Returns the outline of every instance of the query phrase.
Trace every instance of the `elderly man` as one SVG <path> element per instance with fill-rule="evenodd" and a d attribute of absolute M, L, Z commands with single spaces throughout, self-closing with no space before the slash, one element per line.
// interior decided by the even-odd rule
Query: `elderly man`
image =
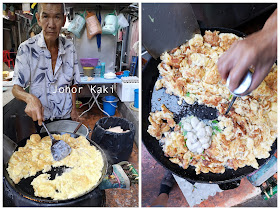
<path fill-rule="evenodd" d="M 60 30 L 64 25 L 66 18 L 64 14 L 64 4 L 44 3 L 38 5 L 38 13 L 36 13 L 38 24 L 42 29 L 41 33 L 25 41 L 19 47 L 15 67 L 13 80 L 14 84 L 12 92 L 15 97 L 27 103 L 25 111 L 34 121 L 39 121 L 35 124 L 38 133 L 43 121 L 47 121 L 57 119 L 68 119 L 77 120 L 78 116 L 75 106 L 76 97 L 74 93 L 69 92 L 56 92 L 57 89 L 62 87 L 67 88 L 72 87 L 78 83 L 80 79 L 77 57 L 75 48 L 72 42 L 64 38 L 59 36 Z M 23 89 L 30 85 L 29 94 Z"/>

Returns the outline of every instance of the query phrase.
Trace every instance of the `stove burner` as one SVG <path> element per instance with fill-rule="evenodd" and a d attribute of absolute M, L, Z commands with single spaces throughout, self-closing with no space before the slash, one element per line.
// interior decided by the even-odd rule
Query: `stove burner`
<path fill-rule="evenodd" d="M 74 199 L 68 202 L 54 203 L 43 203 L 31 200 L 24 197 L 14 190 L 4 177 L 3 178 L 3 206 L 6 207 L 25 207 L 29 206 L 54 207 L 69 207 L 73 206 L 94 207 L 101 207 L 105 206 L 106 200 L 105 191 L 101 190 L 97 187 L 91 192 L 87 194 L 76 199 Z"/>

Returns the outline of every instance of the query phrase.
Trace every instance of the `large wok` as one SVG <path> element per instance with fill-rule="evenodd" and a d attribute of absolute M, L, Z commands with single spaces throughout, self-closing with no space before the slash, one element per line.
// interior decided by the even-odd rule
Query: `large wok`
<path fill-rule="evenodd" d="M 35 177 L 39 176 L 43 172 L 39 172 L 34 176 L 23 179 L 17 184 L 15 184 L 9 176 L 7 171 L 8 163 L 4 163 L 4 174 L 5 178 L 10 185 L 15 189 L 15 191 L 24 197 L 28 199 L 42 203 L 68 203 L 73 201 L 77 199 L 81 199 L 94 190 L 102 181 L 105 176 L 106 176 L 108 167 L 108 162 L 106 156 L 104 152 L 96 143 L 91 140 L 87 139 L 91 145 L 94 145 L 101 153 L 103 158 L 104 164 L 102 171 L 102 175 L 96 185 L 91 188 L 91 190 L 75 198 L 63 200 L 54 200 L 50 198 L 46 198 L 38 197 L 34 195 L 34 190 L 31 184 L 31 183 Z M 54 168 L 49 172 L 47 173 L 51 174 L 51 178 L 55 178 L 56 174 L 61 175 L 63 172 L 64 167 L 62 166 L 63 167 Z M 16 151 L 17 151 L 19 147 L 23 147 L 26 143 L 29 138 L 29 137 L 20 141 L 17 145 L 18 145 L 15 150 Z M 77 134 L 70 133 L 66 132 L 72 137 L 76 138 L 80 136 Z M 53 134 L 59 134 L 61 135 L 66 133 L 64 132 L 50 132 Z M 39 133 L 42 138 L 48 135 L 47 133 Z"/>
<path fill-rule="evenodd" d="M 223 185 L 228 185 L 232 184 L 236 187 L 234 183 L 240 182 L 240 179 L 256 170 L 249 166 L 244 167 L 237 170 L 229 169 L 227 168 L 223 174 L 207 173 L 196 174 L 194 166 L 190 166 L 186 169 L 184 169 L 178 165 L 171 162 L 169 158 L 165 157 L 159 142 L 147 132 L 149 124 L 148 118 L 150 111 L 154 112 L 157 110 L 161 110 L 161 104 L 165 104 L 168 109 L 173 112 L 176 123 L 180 122 L 180 119 L 188 114 L 194 115 L 202 119 L 216 119 L 218 112 L 216 109 L 197 104 L 189 105 L 184 102 L 180 107 L 177 103 L 179 97 L 165 93 L 165 88 L 156 91 L 154 87 L 155 83 L 159 77 L 159 73 L 157 67 L 160 62 L 160 59 L 156 60 L 151 58 L 146 65 L 142 73 L 142 140 L 148 151 L 161 165 L 175 174 L 191 182 L 210 183 L 215 183 L 220 184 L 221 188 L 227 189 L 227 187 L 221 187 Z M 217 30 L 226 33 L 233 33 L 243 38 L 246 35 L 241 32 L 230 29 L 220 28 L 212 28 L 210 29 L 201 29 L 202 36 L 206 30 L 210 30 L 212 31 Z M 259 166 L 261 166 L 267 162 L 276 151 L 276 140 L 272 146 L 270 153 L 270 157 L 266 159 L 258 159 Z"/>

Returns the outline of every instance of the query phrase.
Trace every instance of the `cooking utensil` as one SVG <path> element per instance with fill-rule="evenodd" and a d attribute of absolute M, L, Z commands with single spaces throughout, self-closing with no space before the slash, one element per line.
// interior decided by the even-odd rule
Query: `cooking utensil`
<path fill-rule="evenodd" d="M 191 182 L 214 183 L 220 184 L 234 182 L 234 181 L 239 182 L 240 179 L 256 170 L 249 166 L 243 167 L 236 170 L 227 168 L 223 174 L 207 173 L 196 174 L 194 166 L 190 166 L 186 169 L 184 169 L 178 165 L 171 162 L 168 157 L 164 156 L 162 149 L 157 140 L 148 133 L 147 130 L 150 123 L 148 122 L 149 113 L 157 110 L 161 110 L 161 104 L 165 104 L 170 111 L 174 113 L 174 118 L 177 123 L 179 122 L 181 118 L 187 115 L 194 115 L 201 119 L 214 120 L 218 115 L 218 110 L 216 109 L 196 104 L 190 105 L 184 102 L 180 107 L 177 103 L 179 97 L 165 93 L 165 88 L 156 91 L 154 87 L 155 83 L 159 77 L 159 73 L 157 67 L 161 60 L 155 60 L 152 57 L 144 68 L 142 75 L 143 76 L 142 81 L 142 140 L 148 151 L 161 165 L 175 174 Z M 246 36 L 245 34 L 231 29 L 219 28 L 212 28 L 211 31 L 217 30 L 223 33 L 233 33 L 240 37 Z M 263 159 L 256 159 L 260 167 L 266 163 L 275 152 L 277 144 L 276 141 L 272 145 L 269 158 Z M 201 29 L 203 35 L 206 29 Z"/>
<path fill-rule="evenodd" d="M 142 41 L 143 45 L 148 52 L 156 59 L 163 53 L 166 51 L 169 51 L 179 46 L 184 43 L 188 40 L 192 38 L 196 33 L 200 33 L 200 29 L 195 16 L 192 9 L 191 5 L 186 3 L 143 3 L 142 6 Z"/>
<path fill-rule="evenodd" d="M 44 127 L 51 139 L 52 143 L 51 149 L 51 153 L 55 161 L 59 161 L 63 159 L 71 153 L 71 148 L 67 143 L 62 140 L 56 140 L 51 134 L 45 125 L 43 121 L 42 123 L 43 127 Z"/>
<path fill-rule="evenodd" d="M 96 185 L 91 188 L 88 192 L 86 192 L 75 198 L 63 200 L 54 200 L 50 198 L 44 198 L 38 197 L 34 195 L 34 190 L 31 184 L 34 178 L 35 178 L 41 174 L 43 172 L 39 172 L 34 176 L 23 179 L 17 184 L 15 184 L 9 176 L 7 171 L 8 163 L 4 163 L 4 174 L 5 178 L 7 181 L 16 191 L 18 193 L 26 198 L 42 203 L 56 203 L 71 202 L 77 199 L 81 199 L 86 196 L 97 187 L 102 181 L 106 175 L 107 173 L 108 167 L 109 169 L 107 158 L 103 150 L 96 143 L 91 140 L 87 139 L 91 145 L 95 146 L 97 150 L 101 152 L 104 163 L 104 165 L 102 171 L 102 175 Z M 57 177 L 55 176 L 60 175 L 64 172 L 65 168 L 65 167 L 61 166 L 63 167 L 57 167 L 50 169 L 52 170 L 48 172 L 51 176 L 52 177 Z M 23 147 L 25 146 L 27 141 L 30 137 L 28 137 L 18 142 L 18 147 L 14 150 L 17 151 L 19 147 Z M 61 135 L 65 134 L 65 132 L 61 132 L 55 131 L 50 133 L 54 134 L 58 134 Z M 41 138 L 48 136 L 48 133 L 44 132 L 46 133 L 40 133 Z M 71 137 L 77 138 L 80 136 L 72 133 L 68 133 L 72 136 Z"/>
<path fill-rule="evenodd" d="M 50 122 L 47 124 L 46 125 L 48 129 L 50 132 L 57 131 L 69 133 L 71 133 L 76 129 L 79 124 L 79 122 L 70 120 L 58 120 L 60 121 L 56 121 Z M 79 135 L 83 136 L 88 137 L 88 136 L 91 131 L 89 125 L 87 128 L 86 126 L 82 124 L 80 128 L 78 129 L 76 133 Z M 46 132 L 44 128 L 42 126 L 42 130 L 41 128 L 40 133 L 44 133 Z"/>
<path fill-rule="evenodd" d="M 228 114 L 235 101 L 237 97 L 238 96 L 233 96 L 232 100 L 231 101 L 225 114 L 226 116 Z"/>
<path fill-rule="evenodd" d="M 241 95 L 244 93 L 249 89 L 252 82 L 252 74 L 249 70 L 243 79 L 241 83 L 238 88 L 236 88 L 233 92 L 229 91 L 234 95 L 227 110 L 225 114 L 226 115 L 228 114 L 235 101 L 237 97 L 241 97 L 246 95 Z M 230 81 L 230 77 L 228 77 L 227 80 L 227 87 L 229 87 Z M 250 93 L 245 94 L 247 95 Z"/>
<path fill-rule="evenodd" d="M 81 126 L 82 124 L 82 122 L 79 122 L 78 126 L 76 127 L 73 133 L 76 134 L 76 133 Z"/>

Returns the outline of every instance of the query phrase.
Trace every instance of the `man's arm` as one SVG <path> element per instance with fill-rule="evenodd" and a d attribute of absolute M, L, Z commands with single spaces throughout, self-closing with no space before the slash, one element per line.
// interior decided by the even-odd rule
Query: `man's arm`
<path fill-rule="evenodd" d="M 72 105 L 71 115 L 71 119 L 75 121 L 78 121 L 78 116 L 79 118 L 76 108 L 76 94 L 75 92 L 74 94 L 72 90 Z M 71 91 L 73 87 L 76 87 L 77 89 L 77 85 L 72 85 L 71 87 Z"/>
<path fill-rule="evenodd" d="M 73 44 L 73 51 L 74 67 L 73 80 L 71 88 L 76 87 L 77 89 L 77 84 L 79 84 L 80 80 L 80 74 L 78 64 L 76 49 L 75 48 Z M 73 93 L 73 90 L 72 93 L 72 104 L 71 119 L 77 121 L 79 117 L 76 108 L 76 93 Z"/>
<path fill-rule="evenodd" d="M 23 88 L 18 85 L 14 85 L 12 91 L 13 94 L 16 99 L 23 101 L 27 104 L 25 110 L 26 114 L 31 117 L 33 121 L 38 121 L 38 123 L 40 126 L 42 125 L 43 117 L 44 110 L 42 105 L 39 99 L 35 96 L 26 92 Z"/>
<path fill-rule="evenodd" d="M 252 83 L 249 89 L 245 94 L 252 91 L 257 88 L 267 75 L 270 71 L 272 66 L 276 60 L 277 56 L 277 8 L 274 12 L 266 22 L 263 28 L 259 31 L 249 36 L 245 39 L 234 43 L 229 50 L 228 50 L 219 58 L 218 63 L 218 69 L 221 75 L 222 79 L 226 80 L 229 75 L 230 77 L 230 81 L 229 90 L 234 91 L 239 85 L 243 77 L 247 72 L 250 66 L 253 65 L 255 69 L 253 76 Z"/>

